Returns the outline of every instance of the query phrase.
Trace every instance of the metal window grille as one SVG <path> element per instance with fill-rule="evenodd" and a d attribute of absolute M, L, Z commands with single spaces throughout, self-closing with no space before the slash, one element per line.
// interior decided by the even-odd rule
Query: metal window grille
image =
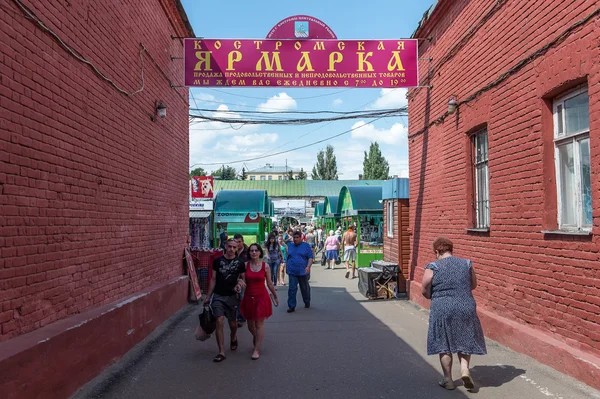
<path fill-rule="evenodd" d="M 475 216 L 475 228 L 490 228 L 490 212 L 489 189 L 488 151 L 488 135 L 487 128 L 473 135 L 474 160 L 475 200 L 474 206 Z"/>

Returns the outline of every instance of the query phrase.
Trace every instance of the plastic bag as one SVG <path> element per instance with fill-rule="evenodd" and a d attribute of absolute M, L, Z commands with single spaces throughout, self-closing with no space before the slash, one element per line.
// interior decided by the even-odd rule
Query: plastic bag
<path fill-rule="evenodd" d="M 201 327 L 200 324 L 196 329 L 195 333 L 194 335 L 196 340 L 203 341 L 207 340 L 211 338 L 211 334 L 207 334 Z"/>
<path fill-rule="evenodd" d="M 325 252 L 323 252 L 320 263 L 321 263 L 322 266 L 325 266 L 327 262 L 326 256 Z"/>
<path fill-rule="evenodd" d="M 216 319 L 213 314 L 212 309 L 209 304 L 208 306 L 204 306 L 199 315 L 199 321 L 201 329 L 207 334 L 211 334 L 215 331 L 216 327 Z"/>

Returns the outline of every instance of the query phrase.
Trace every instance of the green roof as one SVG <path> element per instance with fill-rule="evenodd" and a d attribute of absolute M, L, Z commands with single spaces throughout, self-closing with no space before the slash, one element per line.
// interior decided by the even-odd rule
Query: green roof
<path fill-rule="evenodd" d="M 345 186 L 383 186 L 383 180 L 306 180 L 306 196 L 313 197 L 339 196 L 341 189 Z"/>
<path fill-rule="evenodd" d="M 223 190 L 267 190 L 269 197 L 302 197 L 306 196 L 305 181 L 299 180 L 218 180 L 214 180 L 214 188 L 215 192 Z"/>
<path fill-rule="evenodd" d="M 333 196 L 337 197 L 344 186 L 383 186 L 383 180 L 214 180 L 214 187 L 215 192 L 222 190 L 267 190 L 269 197 L 322 197 Z"/>
<path fill-rule="evenodd" d="M 220 212 L 233 212 L 244 213 L 257 212 L 268 216 L 271 209 L 270 199 L 269 199 L 265 190 L 222 190 L 217 193 L 215 203 L 215 211 Z"/>
<path fill-rule="evenodd" d="M 338 208 L 341 212 L 341 215 L 348 214 L 347 210 L 359 211 L 383 211 L 382 198 L 382 186 L 349 186 L 343 188 L 340 192 L 338 203 Z M 349 195 L 349 200 L 343 200 Z"/>

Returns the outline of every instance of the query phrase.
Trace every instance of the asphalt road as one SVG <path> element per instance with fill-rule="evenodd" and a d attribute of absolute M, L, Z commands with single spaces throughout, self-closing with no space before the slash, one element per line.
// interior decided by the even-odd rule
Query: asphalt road
<path fill-rule="evenodd" d="M 238 332 L 239 349 L 235 352 L 226 351 L 227 359 L 219 364 L 211 362 L 217 351 L 214 337 L 205 342 L 194 341 L 193 334 L 197 324 L 198 306 L 191 305 L 176 314 L 118 362 L 77 392 L 73 398 L 170 398 L 311 398 L 457 398 L 476 397 L 490 399 L 525 398 L 600 398 L 600 392 L 531 359 L 488 340 L 488 356 L 472 357 L 472 374 L 477 386 L 476 392 L 468 392 L 462 385 L 456 360 L 454 368 L 457 390 L 447 391 L 437 385 L 441 372 L 437 356 L 426 356 L 427 312 L 404 300 L 380 301 L 367 300 L 358 292 L 356 280 L 346 280 L 342 269 L 331 271 L 315 264 L 312 275 L 312 305 L 309 310 L 299 306 L 294 314 L 286 314 L 287 287 L 277 287 L 282 304 L 266 323 L 266 335 L 260 360 L 251 360 L 252 347 L 250 334 L 245 327 Z"/>

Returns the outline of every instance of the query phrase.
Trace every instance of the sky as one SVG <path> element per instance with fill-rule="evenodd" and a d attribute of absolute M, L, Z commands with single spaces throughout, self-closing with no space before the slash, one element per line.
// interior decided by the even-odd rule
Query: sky
<path fill-rule="evenodd" d="M 190 124 L 190 168 L 201 167 L 209 172 L 218 169 L 222 164 L 234 166 L 238 171 L 255 169 L 266 164 L 304 169 L 309 175 L 315 163 L 317 152 L 329 144 L 334 146 L 340 179 L 348 180 L 357 179 L 362 170 L 364 151 L 368 151 L 371 141 L 377 141 L 390 166 L 390 176 L 408 177 L 407 118 L 385 118 L 368 125 L 369 120 L 350 120 L 299 126 L 257 125 L 232 125 L 216 122 Z M 426 10 L 431 6 L 433 0 L 408 1 L 404 0 L 380 0 L 375 4 L 354 0 L 306 0 L 299 2 L 276 0 L 233 0 L 226 3 L 195 0 L 181 0 L 196 36 L 215 39 L 247 39 L 264 38 L 274 25 L 287 17 L 303 14 L 318 18 L 330 26 L 339 39 L 389 39 L 410 38 Z M 350 88 L 323 89 L 275 87 L 269 88 L 190 88 L 190 106 L 215 110 L 214 116 L 231 116 L 231 111 L 250 110 L 313 111 L 317 110 L 354 111 L 401 107 L 407 105 L 406 89 Z M 247 159 L 287 150 L 335 135 L 354 128 L 347 134 L 307 148 L 252 161 Z"/>

